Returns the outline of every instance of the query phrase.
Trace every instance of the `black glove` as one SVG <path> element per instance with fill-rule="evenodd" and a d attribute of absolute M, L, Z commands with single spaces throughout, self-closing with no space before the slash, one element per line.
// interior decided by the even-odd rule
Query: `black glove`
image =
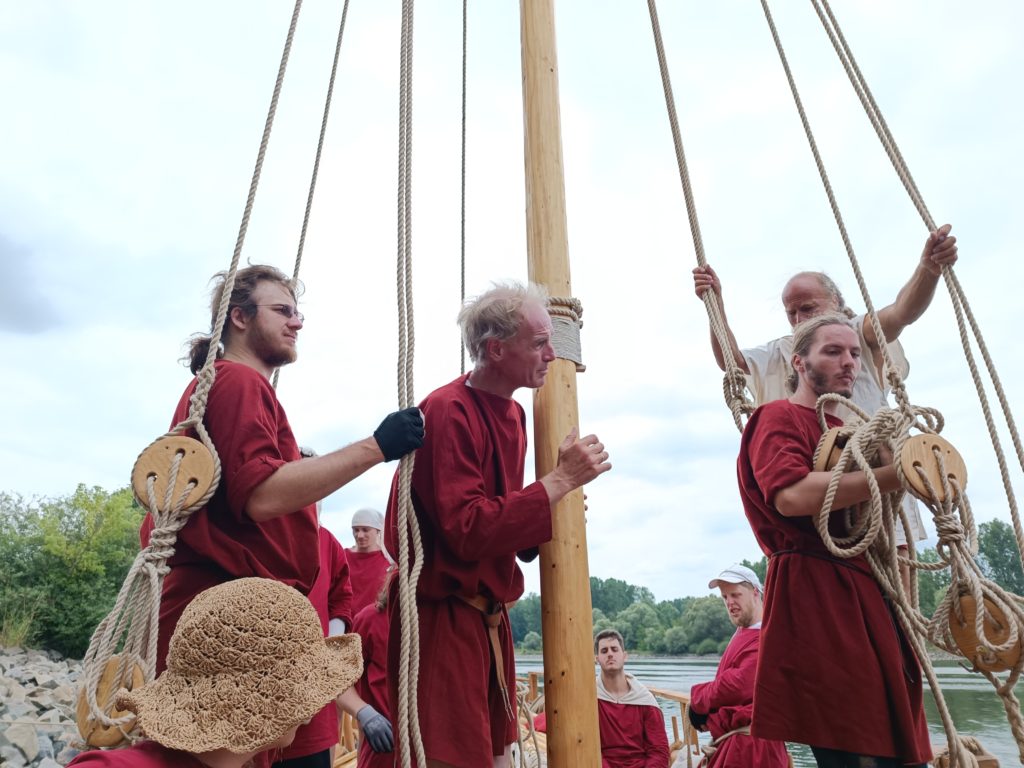
<path fill-rule="evenodd" d="M 398 459 L 422 445 L 424 437 L 424 425 L 421 411 L 416 406 L 389 414 L 382 422 L 374 433 L 374 437 L 386 461 Z"/>
<path fill-rule="evenodd" d="M 688 717 L 691 723 L 697 730 L 702 731 L 706 730 L 706 725 L 709 715 L 698 713 L 690 705 L 687 709 Z"/>
<path fill-rule="evenodd" d="M 371 705 L 367 705 L 358 711 L 356 717 L 358 721 L 363 735 L 374 752 L 392 752 L 394 745 L 391 723 Z"/>

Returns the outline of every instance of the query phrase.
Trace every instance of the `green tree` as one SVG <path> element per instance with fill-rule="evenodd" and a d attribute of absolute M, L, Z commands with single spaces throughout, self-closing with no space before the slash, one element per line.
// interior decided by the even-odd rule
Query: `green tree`
<path fill-rule="evenodd" d="M 526 635 L 532 632 L 542 636 L 541 599 L 536 593 L 531 593 L 516 602 L 509 611 L 510 624 L 514 643 L 519 644 L 525 641 Z"/>
<path fill-rule="evenodd" d="M 686 630 L 683 626 L 673 626 L 664 632 L 663 641 L 663 646 L 664 650 L 660 652 L 676 655 L 686 654 L 688 648 L 688 640 Z"/>
<path fill-rule="evenodd" d="M 614 619 L 614 624 L 623 636 L 627 651 L 650 650 L 647 644 L 648 638 L 648 630 L 655 629 L 662 631 L 657 613 L 654 607 L 649 602 L 636 602 L 617 614 Z"/>
<path fill-rule="evenodd" d="M 144 513 L 135 502 L 130 490 L 125 489 L 112 493 L 80 485 L 71 496 L 30 503 L 19 497 L 0 495 L 0 540 L 0 554 L 7 566 L 0 580 L 0 613 L 6 615 L 13 610 L 29 611 L 33 617 L 30 641 L 75 657 L 84 653 L 93 629 L 112 607 L 118 591 L 139 547 L 138 528 Z"/>
<path fill-rule="evenodd" d="M 685 628 L 687 640 L 687 650 L 692 653 L 713 653 L 723 639 L 728 639 L 734 631 L 723 602 L 720 597 L 708 596 L 709 597 L 694 599 L 681 619 L 681 625 Z M 713 642 L 713 649 L 701 651 L 702 644 L 706 640 Z"/>
<path fill-rule="evenodd" d="M 753 562 L 743 559 L 740 564 L 752 569 L 756 573 L 763 585 L 766 580 L 767 567 L 768 563 L 766 555 L 761 557 L 759 561 Z"/>
<path fill-rule="evenodd" d="M 1013 528 L 1005 522 L 996 519 L 979 525 L 979 560 L 983 573 L 1005 589 L 1018 595 L 1024 595 L 1024 570 L 1022 570 L 1021 558 Z"/>
<path fill-rule="evenodd" d="M 937 606 L 943 598 L 950 583 L 950 570 L 946 568 L 938 571 L 917 570 L 918 575 L 920 610 L 924 615 L 929 617 L 933 615 Z M 935 549 L 927 548 L 918 553 L 918 560 L 927 563 L 938 563 L 940 560 Z"/>
<path fill-rule="evenodd" d="M 608 617 L 613 617 L 634 603 L 636 598 L 636 588 L 621 579 L 611 578 L 604 580 L 597 577 L 590 577 L 592 606 L 603 611 Z"/>
<path fill-rule="evenodd" d="M 522 641 L 521 646 L 524 651 L 536 652 L 542 650 L 542 639 L 540 634 L 531 630 L 525 636 Z"/>

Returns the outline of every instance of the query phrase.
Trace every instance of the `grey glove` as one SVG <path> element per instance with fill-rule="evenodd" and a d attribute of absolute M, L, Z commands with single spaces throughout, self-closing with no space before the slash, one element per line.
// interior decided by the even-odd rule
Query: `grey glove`
<path fill-rule="evenodd" d="M 374 433 L 374 437 L 386 461 L 398 459 L 421 446 L 424 438 L 424 424 L 422 414 L 418 408 L 413 407 L 389 414 L 381 423 Z"/>
<path fill-rule="evenodd" d="M 371 705 L 367 705 L 358 711 L 356 717 L 362 732 L 373 751 L 380 753 L 393 751 L 394 744 L 391 723 Z"/>

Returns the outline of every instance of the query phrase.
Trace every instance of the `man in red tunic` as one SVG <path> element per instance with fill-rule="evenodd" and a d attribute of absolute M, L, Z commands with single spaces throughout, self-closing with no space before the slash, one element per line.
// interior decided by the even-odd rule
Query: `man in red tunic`
<path fill-rule="evenodd" d="M 362 699 L 386 718 L 390 718 L 387 677 L 388 620 L 388 595 L 386 589 L 381 589 L 374 603 L 366 606 L 357 613 L 353 621 L 352 631 L 361 636 L 364 665 L 363 673 L 355 687 Z M 369 742 L 360 742 L 356 768 L 393 768 L 395 761 L 394 752 L 376 752 Z"/>
<path fill-rule="evenodd" d="M 546 298 L 539 288 L 501 284 L 466 305 L 458 316 L 466 347 L 475 363 L 473 371 L 434 391 L 422 403 L 427 435 L 416 459 L 412 482 L 412 497 L 422 536 L 425 564 L 416 590 L 420 626 L 419 719 L 428 766 L 506 766 L 516 734 L 513 645 L 506 605 L 522 596 L 523 575 L 516 562 L 517 552 L 532 560 L 540 544 L 550 539 L 552 508 L 567 494 L 611 468 L 604 447 L 594 434 L 578 440 L 575 428 L 560 446 L 556 469 L 523 488 L 526 445 L 525 412 L 511 396 L 520 387 L 541 388 L 550 362 L 555 359 Z M 390 701 L 397 702 L 401 626 L 396 586 L 392 588 L 388 675 Z M 397 554 L 397 474 L 387 509 L 386 547 Z M 493 631 L 485 624 L 486 617 L 495 622 Z"/>
<path fill-rule="evenodd" d="M 401 457 L 422 442 L 422 418 L 415 408 L 388 415 L 373 435 L 323 456 L 303 458 L 269 378 L 275 369 L 296 360 L 296 343 L 304 320 L 296 306 L 297 296 L 288 277 L 275 268 L 256 265 L 237 271 L 223 334 L 223 351 L 216 363 L 216 378 L 209 395 L 204 422 L 221 459 L 222 477 L 217 491 L 206 507 L 196 511 L 178 534 L 161 597 L 157 669 L 163 670 L 169 639 L 184 608 L 196 594 L 216 584 L 243 577 L 256 576 L 278 580 L 308 595 L 320 570 L 318 523 L 315 503 L 379 463 Z M 190 356 L 192 373 L 199 372 L 211 343 L 209 335 L 194 338 Z M 176 425 L 186 417 L 196 384 L 194 379 L 182 395 L 171 424 Z M 217 275 L 211 306 L 214 320 L 225 284 L 225 274 Z M 141 529 L 142 542 L 166 533 L 154 530 L 148 514 Z"/>
<path fill-rule="evenodd" d="M 923 705 L 920 666 L 862 555 L 841 561 L 828 553 L 812 521 L 823 503 L 831 473 L 812 471 L 814 451 L 822 433 L 813 407 L 821 394 L 834 392 L 848 396 L 860 366 L 861 347 L 856 333 L 844 316 L 825 313 L 807 321 L 795 328 L 793 362 L 796 390 L 791 398 L 765 404 L 754 413 L 744 429 L 738 461 L 738 480 L 745 511 L 760 546 L 769 557 L 760 657 L 755 684 L 752 736 L 810 744 L 820 766 L 880 766 L 923 765 L 931 756 Z M 832 507 L 837 511 L 868 499 L 870 495 L 865 471 L 843 475 Z M 884 466 L 871 470 L 882 493 L 899 489 L 899 481 L 887 451 L 881 451 Z M 834 515 L 829 527 L 841 534 L 842 515 Z M 827 422 L 834 427 L 841 422 L 829 414 Z"/>
<path fill-rule="evenodd" d="M 353 622 L 351 585 L 346 552 L 334 536 L 324 527 L 319 528 L 319 545 L 320 571 L 307 597 L 316 609 L 324 636 L 340 636 Z M 291 745 L 282 751 L 280 760 L 273 764 L 279 768 L 297 765 L 309 765 L 314 755 L 321 755 L 318 759 L 326 765 L 330 764 L 330 750 L 338 741 L 338 715 L 335 701 L 331 701 L 308 723 L 299 728 Z"/>
<path fill-rule="evenodd" d="M 381 535 L 384 519 L 380 512 L 371 508 L 363 508 L 356 511 L 352 518 L 352 532 L 355 545 L 347 551 L 349 561 L 353 592 L 353 609 L 356 614 L 367 606 L 374 604 L 383 584 L 390 561 L 382 549 Z"/>
<path fill-rule="evenodd" d="M 709 583 L 709 589 L 719 588 L 732 622 L 738 628 L 722 657 L 714 681 L 693 686 L 690 692 L 689 718 L 695 727 L 712 734 L 714 751 L 710 751 L 707 768 L 787 768 L 788 756 L 783 742 L 752 737 L 749 732 L 751 719 L 763 608 L 762 601 L 763 588 L 757 574 L 745 565 L 733 564 Z"/>
<path fill-rule="evenodd" d="M 597 683 L 598 710 L 602 760 L 601 768 L 667 768 L 671 759 L 663 715 L 653 695 L 631 674 L 623 671 L 627 656 L 622 635 L 615 629 L 606 629 L 597 634 L 594 642 L 595 658 L 600 668 Z"/>

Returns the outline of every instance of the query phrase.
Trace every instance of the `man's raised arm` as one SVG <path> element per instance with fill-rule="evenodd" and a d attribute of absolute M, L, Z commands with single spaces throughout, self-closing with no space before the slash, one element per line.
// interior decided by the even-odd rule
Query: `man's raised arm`
<path fill-rule="evenodd" d="M 731 354 L 737 366 L 746 374 L 750 373 L 745 359 L 740 349 L 726 318 L 720 280 L 710 265 L 693 268 L 694 286 L 696 295 L 703 300 L 703 296 L 708 290 L 712 290 L 718 297 L 722 313 L 723 321 L 729 340 Z M 711 335 L 711 343 L 716 362 L 722 371 L 726 370 L 725 356 L 717 338 L 712 330 Z"/>
<path fill-rule="evenodd" d="M 951 224 L 946 224 L 930 234 L 925 244 L 918 264 L 912 276 L 899 292 L 893 303 L 879 310 L 878 317 L 887 340 L 891 342 L 897 339 L 904 329 L 922 316 L 932 301 L 943 266 L 952 266 L 957 260 L 958 256 L 955 236 L 950 236 Z M 878 342 L 869 320 L 865 318 L 864 335 L 873 351 L 878 349 Z"/>

